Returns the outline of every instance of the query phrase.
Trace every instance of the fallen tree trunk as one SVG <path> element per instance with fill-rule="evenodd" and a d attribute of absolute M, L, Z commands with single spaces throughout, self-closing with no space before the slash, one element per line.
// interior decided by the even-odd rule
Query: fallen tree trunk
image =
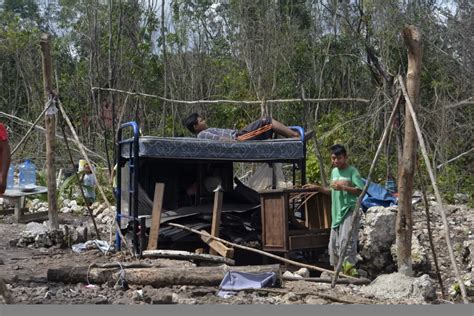
<path fill-rule="evenodd" d="M 155 287 L 160 287 L 176 285 L 217 286 L 219 285 L 227 271 L 234 271 L 252 273 L 275 272 L 277 277 L 277 284 L 281 284 L 281 274 L 280 265 L 274 263 L 273 265 L 253 266 L 245 266 L 229 267 L 225 265 L 208 267 L 165 268 L 143 268 L 119 269 L 89 268 L 88 266 L 74 267 L 69 266 L 57 268 L 48 269 L 47 274 L 48 281 L 54 282 L 73 283 L 78 283 L 82 282 L 87 283 L 101 284 L 106 283 L 115 284 L 120 277 L 126 284 L 142 285 L 149 285 Z"/>

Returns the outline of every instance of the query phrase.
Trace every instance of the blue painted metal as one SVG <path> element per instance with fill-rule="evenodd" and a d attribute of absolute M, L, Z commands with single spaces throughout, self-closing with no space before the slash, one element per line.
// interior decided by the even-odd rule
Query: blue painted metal
<path fill-rule="evenodd" d="M 129 211 L 128 216 L 122 215 L 121 204 L 122 180 L 121 182 L 122 173 L 120 165 L 120 161 L 117 161 L 117 183 L 116 202 L 117 200 L 116 220 L 118 225 L 118 229 L 121 229 L 121 218 L 128 218 L 132 220 L 133 224 L 133 246 L 136 253 L 139 252 L 138 238 L 137 234 L 138 230 L 138 223 L 136 219 L 138 218 L 138 194 L 134 194 L 138 187 L 139 138 L 140 134 L 138 124 L 132 121 L 121 125 L 118 131 L 117 141 L 118 147 L 117 160 L 121 159 L 122 146 L 125 144 L 130 144 L 129 149 L 129 179 L 130 179 L 128 187 Z M 132 129 L 133 137 L 125 140 L 122 139 L 123 131 L 128 129 Z M 117 250 L 121 250 L 121 240 L 118 232 L 117 232 L 115 241 Z"/>

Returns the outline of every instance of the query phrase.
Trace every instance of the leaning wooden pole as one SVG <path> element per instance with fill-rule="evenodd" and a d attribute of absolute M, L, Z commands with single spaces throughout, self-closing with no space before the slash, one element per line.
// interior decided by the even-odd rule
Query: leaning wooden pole
<path fill-rule="evenodd" d="M 417 140 L 412 116 L 407 108 L 405 114 L 405 130 L 402 159 L 399 166 L 398 178 L 399 206 L 396 219 L 396 235 L 397 261 L 398 271 L 406 275 L 413 275 L 412 267 L 411 250 L 413 225 L 412 212 L 412 203 L 413 181 L 416 162 Z M 421 34 L 415 26 L 406 26 L 402 31 L 408 54 L 408 63 L 407 80 L 410 98 L 413 101 L 415 110 L 418 108 L 419 102 L 420 79 L 421 69 Z"/>
<path fill-rule="evenodd" d="M 55 161 L 55 140 L 56 118 L 57 108 L 53 105 L 51 105 L 45 114 L 46 140 L 46 158 L 48 197 L 48 207 L 49 225 L 51 229 L 59 229 L 57 205 L 56 186 Z M 49 105 L 49 101 L 51 97 L 52 87 L 52 63 L 50 49 L 50 40 L 51 36 L 46 33 L 42 33 L 40 43 L 42 55 L 42 60 L 43 80 L 45 104 Z"/>
<path fill-rule="evenodd" d="M 449 232 L 449 226 L 444 209 L 443 204 L 431 163 L 429 159 L 426 147 L 421 130 L 416 118 L 416 113 L 410 97 L 404 84 L 403 79 L 400 75 L 399 80 L 406 102 L 407 108 L 410 113 L 411 114 L 418 139 L 423 156 L 430 178 L 437 202 L 437 209 L 441 215 L 444 227 L 446 243 L 447 243 L 448 251 L 452 267 L 455 273 L 460 288 L 464 303 L 469 305 L 466 289 L 458 268 L 454 254 L 453 248 Z"/>
<path fill-rule="evenodd" d="M 338 261 L 332 278 L 331 287 L 334 288 L 337 282 L 339 274 L 342 268 L 342 265 L 345 259 L 345 255 L 348 247 L 350 243 L 350 239 L 352 235 L 352 230 L 359 226 L 355 224 L 359 221 L 359 211 L 363 198 L 367 192 L 369 186 L 371 181 L 372 174 L 375 169 L 376 164 L 388 135 L 399 106 L 399 99 L 397 99 L 389 119 L 383 133 L 374 157 L 371 164 L 365 185 L 355 204 L 354 209 L 351 220 L 350 228 L 344 237 L 342 236 L 341 244 L 341 248 Z"/>

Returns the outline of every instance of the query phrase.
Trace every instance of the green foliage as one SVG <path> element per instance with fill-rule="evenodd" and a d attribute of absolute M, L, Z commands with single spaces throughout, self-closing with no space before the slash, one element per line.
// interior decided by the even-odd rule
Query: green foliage
<path fill-rule="evenodd" d="M 354 277 L 358 277 L 358 272 L 355 266 L 346 260 L 345 259 L 342 265 L 342 273 L 343 273 L 350 276 Z"/>
<path fill-rule="evenodd" d="M 84 1 L 62 0 L 45 4 L 45 11 L 33 0 L 4 0 L 0 5 L 0 109 L 32 123 L 42 111 L 44 103 L 40 52 L 38 42 L 42 31 L 52 32 L 53 81 L 61 93 L 62 102 L 84 145 L 104 158 L 112 155 L 111 129 L 104 127 L 101 105 L 104 100 L 113 101 L 116 116 L 123 112 L 122 122 L 136 120 L 146 135 L 189 135 L 179 121 L 192 111 L 202 112 L 214 127 L 241 128 L 260 116 L 260 106 L 212 105 L 180 105 L 160 100 L 106 92 L 91 91 L 91 86 L 106 87 L 158 95 L 184 100 L 221 99 L 242 100 L 301 98 L 303 89 L 307 98 L 363 97 L 371 100 L 370 105 L 346 103 L 278 104 L 269 109 L 274 118 L 288 125 L 301 125 L 316 132 L 325 167 L 329 170 L 329 145 L 342 142 L 348 148 L 351 161 L 364 177 L 367 173 L 383 130 L 386 111 L 392 105 L 390 85 L 394 75 L 407 73 L 406 47 L 399 33 L 405 24 L 416 23 L 421 30 L 423 43 L 423 65 L 421 79 L 421 109 L 419 118 L 429 142 L 430 153 L 439 163 L 468 150 L 473 142 L 472 127 L 473 107 L 465 105 L 446 110 L 445 105 L 468 99 L 473 91 L 470 64 L 472 52 L 469 39 L 471 8 L 463 2 L 456 3 L 453 9 L 442 11 L 442 5 L 432 2 L 355 1 L 321 3 L 307 0 L 257 1 L 249 0 L 220 2 L 212 1 L 180 0 L 171 2 L 164 30 L 161 29 L 161 13 L 154 1 L 115 1 L 110 12 L 109 1 Z M 438 171 L 437 178 L 444 197 L 451 202 L 457 192 L 474 193 L 474 180 L 466 175 L 473 174 L 472 161 L 465 157 L 448 164 Z M 39 161 L 44 160 L 44 139 L 35 132 L 19 155 L 37 155 Z M 381 156 L 372 179 L 378 182 L 385 180 L 387 163 L 396 172 L 395 148 L 390 157 Z M 310 142 L 307 165 L 309 182 L 319 181 L 320 167 Z M 7 122 L 11 131 L 11 143 L 16 144 L 29 127 L 12 120 Z M 382 67 L 388 77 L 388 86 L 383 86 L 377 66 Z M 71 195 L 75 184 L 71 179 L 64 191 L 66 196 Z M 367 58 L 370 47 L 380 64 Z M 101 183 L 108 183 L 108 176 L 99 169 Z M 59 154 L 64 154 L 64 146 L 60 140 L 57 145 Z M 111 187 L 106 185 L 107 195 L 112 198 Z M 100 168 L 107 160 L 98 158 Z M 396 138 L 392 134 L 392 148 Z M 166 58 L 162 46 L 166 46 Z"/>

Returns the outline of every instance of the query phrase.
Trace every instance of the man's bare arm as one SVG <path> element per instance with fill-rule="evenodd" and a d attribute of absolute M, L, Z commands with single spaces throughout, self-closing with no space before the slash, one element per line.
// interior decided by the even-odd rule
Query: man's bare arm
<path fill-rule="evenodd" d="M 308 184 L 304 186 L 304 188 L 313 189 L 321 193 L 328 195 L 332 194 L 331 193 L 330 189 L 320 185 L 316 184 Z"/>

